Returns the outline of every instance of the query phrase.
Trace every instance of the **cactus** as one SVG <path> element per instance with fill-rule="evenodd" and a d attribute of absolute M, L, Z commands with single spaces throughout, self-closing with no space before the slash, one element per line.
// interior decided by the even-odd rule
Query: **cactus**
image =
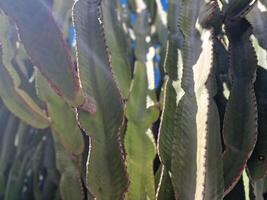
<path fill-rule="evenodd" d="M 6 200 L 13 199 L 60 199 L 64 200 L 81 199 L 94 199 L 105 200 L 116 199 L 140 200 L 144 199 L 157 200 L 208 200 L 263 199 L 267 192 L 267 152 L 266 101 L 267 37 L 265 29 L 267 3 L 263 0 L 168 0 L 168 7 L 163 6 L 160 0 L 131 0 L 127 1 L 111 0 L 51 0 L 26 0 L 22 1 L 8 0 L 0 0 L 0 40 L 1 44 L 0 59 L 0 199 Z M 73 28 L 75 33 L 75 42 L 71 41 Z M 69 39 L 71 45 L 66 44 Z"/>
<path fill-rule="evenodd" d="M 155 187 L 153 171 L 153 160 L 156 155 L 155 142 L 151 130 L 150 131 L 151 124 L 157 120 L 159 112 L 155 100 L 155 88 L 153 88 L 154 82 L 151 83 L 151 74 L 149 74 L 149 69 L 153 64 L 152 55 L 150 45 L 145 39 L 147 37 L 151 37 L 150 32 L 151 28 L 149 25 L 147 7 L 136 12 L 137 18 L 134 30 L 135 33 L 138 37 L 136 41 L 136 47 L 135 54 L 136 58 L 132 84 L 128 101 L 126 107 L 125 115 L 128 121 L 124 141 L 126 154 L 127 170 L 129 175 L 130 183 L 127 194 L 127 199 L 155 199 Z M 137 10 L 138 8 L 138 0 L 137 1 Z M 144 52 L 144 54 L 140 54 L 140 52 Z M 145 150 L 146 154 L 143 153 Z M 134 147 L 138 146 L 138 148 Z"/>
<path fill-rule="evenodd" d="M 29 1 L 21 3 L 9 2 L 4 0 L 0 2 L 1 7 L 6 14 L 11 17 L 19 28 L 18 29 L 20 37 L 27 52 L 33 61 L 40 70 L 59 94 L 61 94 L 70 102 L 75 106 L 81 105 L 84 101 L 81 92 L 77 72 L 69 54 L 70 54 L 66 47 L 66 44 L 63 40 L 62 34 L 52 15 L 51 10 L 40 1 Z M 41 51 L 34 51 L 39 45 L 43 47 Z M 54 55 L 57 55 L 58 60 L 49 58 Z M 64 70 L 66 73 L 61 74 L 60 70 Z M 25 11 L 30 11 L 26 14 L 25 16 Z M 36 32 L 30 30 L 35 30 Z"/>

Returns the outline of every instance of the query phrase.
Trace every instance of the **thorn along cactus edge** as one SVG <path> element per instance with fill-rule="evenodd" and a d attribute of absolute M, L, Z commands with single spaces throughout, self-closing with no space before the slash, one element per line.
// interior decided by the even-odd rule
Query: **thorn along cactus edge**
<path fill-rule="evenodd" d="M 76 0 L 0 0 L 0 165 L 0 200 L 148 200 L 263 200 L 267 194 L 267 0 L 259 0 Z"/>

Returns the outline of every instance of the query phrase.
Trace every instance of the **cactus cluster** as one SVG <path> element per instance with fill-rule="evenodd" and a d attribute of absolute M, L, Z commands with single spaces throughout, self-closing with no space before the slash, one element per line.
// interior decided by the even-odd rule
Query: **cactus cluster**
<path fill-rule="evenodd" d="M 183 200 L 263 200 L 267 192 L 267 85 L 267 32 L 265 26 L 267 22 L 267 0 L 168 0 L 167 5 L 161 0 L 31 0 L 0 0 L 0 178 L 0 200 L 45 200 L 49 199 L 76 200 L 92 199 L 105 200 L 172 200 L 176 199 Z"/>

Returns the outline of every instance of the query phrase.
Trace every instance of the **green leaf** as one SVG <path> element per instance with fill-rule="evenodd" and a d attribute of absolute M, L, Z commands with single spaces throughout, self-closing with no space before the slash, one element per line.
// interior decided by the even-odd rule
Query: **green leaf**
<path fill-rule="evenodd" d="M 227 32 L 230 43 L 230 52 L 231 64 L 230 68 L 232 72 L 233 81 L 229 99 L 226 109 L 224 120 L 223 132 L 225 148 L 226 148 L 223 156 L 224 164 L 225 195 L 227 194 L 236 184 L 243 171 L 256 143 L 257 135 L 257 110 L 255 93 L 254 88 L 255 74 L 257 66 L 257 59 L 251 42 L 249 38 L 251 34 L 251 27 L 247 21 L 243 19 L 244 20 L 239 21 L 227 28 L 228 32 Z"/>
<path fill-rule="evenodd" d="M 80 106 L 84 100 L 81 93 L 77 71 L 71 59 L 70 54 L 63 39 L 61 32 L 54 20 L 50 9 L 42 1 L 30 0 L 21 1 L 11 0 L 10 1 L 2 0 L 0 2 L 0 7 L 7 15 L 13 19 L 17 26 L 19 35 L 22 42 L 33 63 L 34 63 L 50 83 L 56 92 L 65 97 L 67 101 L 71 103 L 74 106 Z"/>
<path fill-rule="evenodd" d="M 102 26 L 101 9 L 100 1 L 90 0 L 77 0 L 73 9 L 74 26 L 75 26 L 77 46 L 78 65 L 80 72 L 81 82 L 83 89 L 87 96 L 91 97 L 95 103 L 96 107 L 96 112 L 91 114 L 82 109 L 78 109 L 79 115 L 79 120 L 82 127 L 90 137 L 90 151 L 87 166 L 87 185 L 91 193 L 98 199 L 121 199 L 125 192 L 128 185 L 128 180 L 124 163 L 124 158 L 122 152 L 120 137 L 120 131 L 123 121 L 123 108 L 121 96 L 118 89 L 115 81 L 112 75 L 111 68 L 106 50 L 106 46 L 104 38 L 104 31 Z"/>
<path fill-rule="evenodd" d="M 76 115 L 77 115 L 76 110 L 66 103 L 61 97 L 56 94 L 42 75 L 38 71 L 36 74 L 36 85 L 38 96 L 46 103 L 47 107 L 48 113 L 51 119 L 51 126 L 56 136 L 61 143 L 65 148 L 69 152 L 76 155 L 80 155 L 83 151 L 84 147 L 83 136 L 77 122 Z"/>

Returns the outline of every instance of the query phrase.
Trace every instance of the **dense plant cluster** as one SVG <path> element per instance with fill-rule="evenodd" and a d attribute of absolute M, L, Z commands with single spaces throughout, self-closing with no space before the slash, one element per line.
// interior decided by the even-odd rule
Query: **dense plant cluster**
<path fill-rule="evenodd" d="M 0 200 L 46 200 L 50 199 L 75 200 L 91 199 L 108 200 L 171 200 L 175 199 L 182 200 L 263 200 L 267 189 L 267 31 L 267 0 L 170 0 L 166 2 L 158 0 L 75 0 L 0 0 L 0 41 L 1 45 L 0 78 Z"/>

